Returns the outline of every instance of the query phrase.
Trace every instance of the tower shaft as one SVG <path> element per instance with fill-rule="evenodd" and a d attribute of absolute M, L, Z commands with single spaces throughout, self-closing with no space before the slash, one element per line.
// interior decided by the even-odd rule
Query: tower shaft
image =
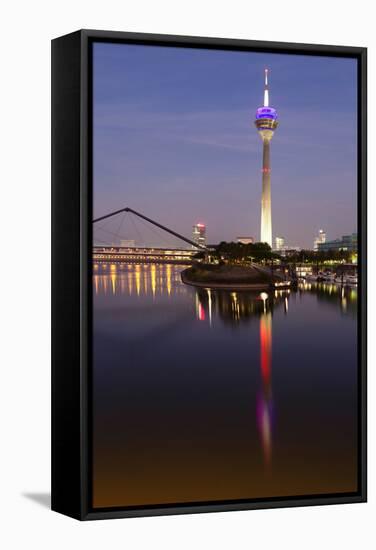
<path fill-rule="evenodd" d="M 261 230 L 260 241 L 268 243 L 272 248 L 272 225 L 271 202 L 271 188 L 270 165 L 270 139 L 264 137 L 263 142 L 263 157 L 262 180 L 261 218 Z"/>

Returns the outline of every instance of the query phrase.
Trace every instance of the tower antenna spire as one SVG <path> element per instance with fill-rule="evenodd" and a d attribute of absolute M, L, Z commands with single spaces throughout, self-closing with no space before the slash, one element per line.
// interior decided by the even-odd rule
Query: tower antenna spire
<path fill-rule="evenodd" d="M 267 107 L 269 106 L 269 97 L 268 78 L 268 70 L 269 69 L 265 68 L 265 79 L 264 98 L 264 106 Z"/>

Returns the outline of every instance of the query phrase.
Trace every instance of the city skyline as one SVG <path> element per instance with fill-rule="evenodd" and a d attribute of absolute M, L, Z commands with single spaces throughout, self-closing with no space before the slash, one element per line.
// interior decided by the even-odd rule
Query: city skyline
<path fill-rule="evenodd" d="M 259 138 L 252 130 L 254 113 L 262 101 L 261 79 L 265 66 L 269 67 L 273 81 L 273 104 L 278 106 L 283 129 L 279 134 L 272 151 L 273 181 L 273 237 L 283 234 L 287 240 L 304 248 L 312 248 L 312 238 L 319 227 L 325 226 L 328 237 L 333 238 L 356 231 L 356 190 L 357 186 L 356 149 L 356 62 L 352 59 L 202 50 L 106 44 L 94 44 L 94 213 L 100 215 L 122 206 L 131 206 L 187 236 L 195 222 L 201 220 L 207 226 L 207 242 L 214 243 L 224 240 L 235 240 L 241 234 L 259 236 L 261 192 L 260 180 L 262 164 Z"/>

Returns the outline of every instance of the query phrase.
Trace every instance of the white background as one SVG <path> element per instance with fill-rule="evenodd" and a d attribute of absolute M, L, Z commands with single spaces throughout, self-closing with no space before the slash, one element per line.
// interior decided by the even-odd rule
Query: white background
<path fill-rule="evenodd" d="M 323 0 L 305 1 L 281 0 L 247 1 L 163 0 L 108 0 L 16 1 L 3 3 L 1 12 L 0 117 L 1 146 L 0 211 L 1 266 L 0 307 L 1 316 L 0 455 L 0 543 L 3 548 L 111 548 L 152 549 L 225 548 L 300 549 L 335 548 L 375 548 L 376 496 L 375 473 L 375 407 L 374 346 L 369 355 L 369 503 L 351 505 L 150 518 L 81 523 L 49 511 L 46 505 L 50 475 L 50 70 L 50 39 L 81 28 L 86 28 L 345 45 L 369 47 L 369 201 L 370 207 L 369 242 L 375 242 L 374 188 L 375 160 L 375 55 L 376 43 L 374 1 Z M 374 311 L 374 255 L 371 250 L 369 262 L 370 284 L 370 310 Z M 370 323 L 370 340 L 372 345 L 372 317 Z"/>

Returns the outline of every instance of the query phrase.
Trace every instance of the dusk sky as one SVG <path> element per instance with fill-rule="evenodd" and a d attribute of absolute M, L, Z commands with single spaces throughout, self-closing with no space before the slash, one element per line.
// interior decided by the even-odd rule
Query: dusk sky
<path fill-rule="evenodd" d="M 314 238 L 321 227 L 326 231 L 328 240 L 356 231 L 357 160 L 356 63 L 354 59 L 196 49 L 98 43 L 94 47 L 94 215 L 99 216 L 127 205 L 189 237 L 195 222 L 207 224 L 207 241 L 214 244 L 222 240 L 236 240 L 236 236 L 252 236 L 258 241 L 260 237 L 260 220 L 262 143 L 253 122 L 256 109 L 263 104 L 263 68 L 269 67 L 270 103 L 279 113 L 279 125 L 271 143 L 271 171 L 273 238 L 283 235 L 289 245 L 312 248 Z M 122 238 L 135 238 L 130 225 L 123 227 Z"/>

